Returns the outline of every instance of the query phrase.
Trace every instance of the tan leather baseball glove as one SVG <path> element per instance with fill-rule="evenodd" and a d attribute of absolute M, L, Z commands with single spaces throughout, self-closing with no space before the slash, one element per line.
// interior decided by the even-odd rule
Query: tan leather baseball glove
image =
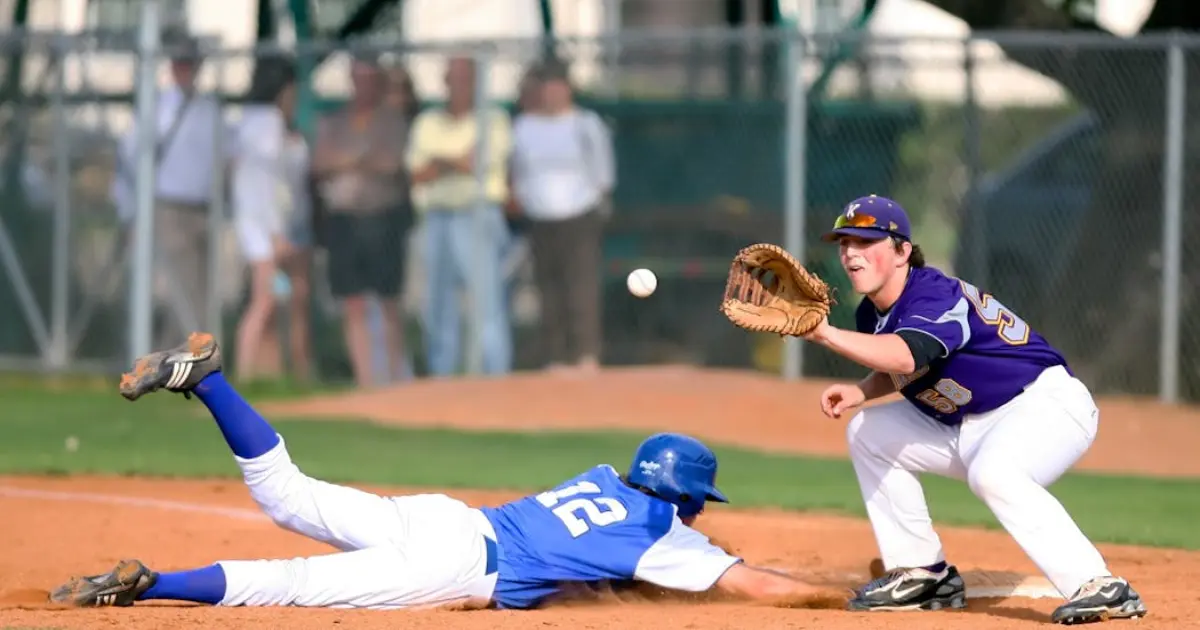
<path fill-rule="evenodd" d="M 817 276 L 809 271 L 784 249 L 776 245 L 761 243 L 749 246 L 739 251 L 732 261 L 720 310 L 728 319 L 741 328 L 756 332 L 770 332 L 782 335 L 802 336 L 813 330 L 829 315 L 831 305 L 836 303 L 827 284 Z"/>

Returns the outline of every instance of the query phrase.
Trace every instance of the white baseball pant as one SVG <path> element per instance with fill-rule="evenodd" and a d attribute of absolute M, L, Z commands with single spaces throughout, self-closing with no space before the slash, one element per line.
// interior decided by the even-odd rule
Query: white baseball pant
<path fill-rule="evenodd" d="M 929 473 L 966 481 L 973 492 L 990 508 L 1002 525 L 1065 598 L 1090 579 L 1109 574 L 1104 560 L 1056 498 L 1046 490 L 1088 450 L 1097 432 L 1098 410 L 1086 386 L 1060 366 L 1046 369 L 1025 391 L 1003 406 L 989 412 L 967 417 L 958 428 L 937 423 L 905 400 L 865 408 L 850 421 L 847 431 L 850 454 L 885 568 L 927 566 L 945 560 L 942 544 L 934 531 L 918 473 Z"/>
<path fill-rule="evenodd" d="M 332 545 L 343 552 L 306 558 L 219 562 L 226 576 L 226 592 L 220 606 L 291 606 L 381 609 L 448 606 L 474 608 L 488 604 L 497 580 L 485 536 L 495 542 L 495 531 L 480 511 L 442 494 L 385 497 L 309 478 L 293 464 L 282 440 L 270 452 L 253 459 L 236 458 L 254 500 L 278 526 Z"/>

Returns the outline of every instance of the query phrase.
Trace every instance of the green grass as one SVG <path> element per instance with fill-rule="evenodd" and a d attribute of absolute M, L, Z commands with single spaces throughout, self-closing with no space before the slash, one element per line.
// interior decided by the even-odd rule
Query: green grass
<path fill-rule="evenodd" d="M 609 463 L 623 469 L 642 435 L 611 433 L 462 433 L 438 430 L 400 430 L 355 421 L 275 421 L 294 457 L 306 473 L 329 480 L 387 484 L 533 490 L 552 485 L 596 463 Z M 52 399 L 37 391 L 7 391 L 0 387 L 5 406 L 0 421 L 0 473 L 75 473 L 140 474 L 183 477 L 238 477 L 238 472 L 221 437 L 199 403 L 176 396 L 153 396 L 133 404 L 104 392 L 59 394 Z M 1088 535 L 1099 541 L 1200 549 L 1200 531 L 1191 522 L 1200 516 L 1200 481 L 1070 474 L 1052 488 Z M 863 515 L 862 500 L 850 465 L 842 460 L 769 455 L 717 445 L 722 462 L 720 485 L 737 507 L 774 507 Z M 999 527 L 987 508 L 961 483 L 929 476 L 924 483 L 935 521 L 948 524 Z M 65 447 L 68 436 L 77 437 L 79 448 L 72 452 Z"/>

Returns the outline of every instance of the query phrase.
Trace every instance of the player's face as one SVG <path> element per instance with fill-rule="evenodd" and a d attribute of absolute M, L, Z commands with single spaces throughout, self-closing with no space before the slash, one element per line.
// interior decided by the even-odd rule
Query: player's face
<path fill-rule="evenodd" d="M 851 282 L 855 292 L 864 295 L 873 295 L 881 289 L 897 268 L 903 265 L 903 258 L 896 251 L 889 239 L 870 240 L 849 236 L 844 236 L 839 239 L 840 261 Z"/>
<path fill-rule="evenodd" d="M 698 514 L 694 515 L 679 518 L 684 525 L 691 526 L 694 524 L 698 517 Z"/>

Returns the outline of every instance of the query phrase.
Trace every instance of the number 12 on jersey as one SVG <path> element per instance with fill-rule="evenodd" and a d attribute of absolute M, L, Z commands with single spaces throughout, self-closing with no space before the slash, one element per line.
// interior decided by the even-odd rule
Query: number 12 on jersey
<path fill-rule="evenodd" d="M 602 492 L 597 484 L 587 481 L 577 483 L 557 490 L 547 491 L 536 495 L 536 500 L 542 505 L 550 509 L 566 526 L 570 534 L 576 538 L 590 531 L 590 525 L 601 527 L 622 521 L 629 515 L 625 506 L 615 499 L 608 497 L 589 497 L 577 495 L 598 494 Z M 587 521 L 578 515 L 581 510 Z"/>

